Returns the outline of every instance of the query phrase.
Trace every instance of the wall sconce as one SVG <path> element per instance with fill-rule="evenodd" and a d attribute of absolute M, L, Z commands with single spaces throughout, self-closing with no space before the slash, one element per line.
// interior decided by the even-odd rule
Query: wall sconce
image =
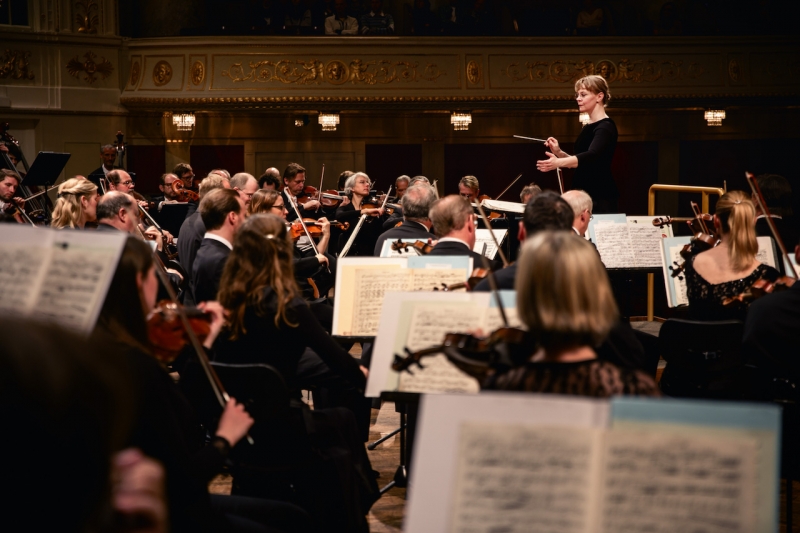
<path fill-rule="evenodd" d="M 472 122 L 472 117 L 470 112 L 451 112 L 451 125 L 453 125 L 455 131 L 465 131 L 469 129 L 469 126 Z"/>
<path fill-rule="evenodd" d="M 190 112 L 191 113 L 173 113 L 172 118 L 172 123 L 176 126 L 178 131 L 190 131 L 195 125 L 196 120 L 194 113 Z"/>
<path fill-rule="evenodd" d="M 583 112 L 579 114 L 579 120 L 583 127 L 584 126 L 590 122 L 590 118 L 588 113 L 587 112 Z"/>
<path fill-rule="evenodd" d="M 708 110 L 704 112 L 704 117 L 707 122 L 707 126 L 721 126 L 723 121 L 726 117 L 726 112 L 723 110 Z"/>
<path fill-rule="evenodd" d="M 322 131 L 336 131 L 337 126 L 340 122 L 340 117 L 338 113 L 320 113 L 318 117 L 318 122 L 322 127 Z"/>

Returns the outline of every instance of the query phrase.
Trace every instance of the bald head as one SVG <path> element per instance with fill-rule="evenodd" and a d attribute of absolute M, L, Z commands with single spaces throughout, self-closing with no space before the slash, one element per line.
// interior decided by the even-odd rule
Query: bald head
<path fill-rule="evenodd" d="M 117 229 L 131 234 L 135 233 L 138 222 L 138 208 L 134 199 L 131 195 L 118 191 L 110 191 L 98 200 L 96 211 L 97 222 L 111 226 Z"/>
<path fill-rule="evenodd" d="M 593 203 L 591 198 L 585 191 L 579 190 L 571 190 L 564 193 L 561 197 L 571 206 L 574 217 L 572 225 L 581 236 L 585 236 L 590 221 L 592 217 Z"/>

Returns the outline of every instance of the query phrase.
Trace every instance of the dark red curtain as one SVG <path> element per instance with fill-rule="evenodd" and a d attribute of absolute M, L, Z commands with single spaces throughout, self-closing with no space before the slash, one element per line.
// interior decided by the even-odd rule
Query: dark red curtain
<path fill-rule="evenodd" d="M 372 180 L 376 182 L 376 187 L 381 190 L 386 191 L 390 185 L 394 185 L 396 178 L 401 175 L 413 176 L 423 174 L 422 167 L 422 146 L 418 144 L 367 144 L 365 152 L 365 171 Z"/>
<path fill-rule="evenodd" d="M 244 145 L 193 145 L 190 149 L 190 163 L 196 176 L 200 178 L 204 177 L 212 170 L 219 168 L 225 169 L 232 175 L 244 171 Z"/>
<path fill-rule="evenodd" d="M 150 195 L 160 193 L 158 188 L 160 176 L 165 172 L 166 162 L 164 146 L 141 145 L 129 145 L 127 148 L 127 165 L 128 171 L 136 174 L 136 185 L 135 190 L 142 194 Z"/>

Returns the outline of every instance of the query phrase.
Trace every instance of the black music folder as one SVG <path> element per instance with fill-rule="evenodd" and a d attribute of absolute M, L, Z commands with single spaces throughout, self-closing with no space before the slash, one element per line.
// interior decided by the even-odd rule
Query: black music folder
<path fill-rule="evenodd" d="M 50 188 L 54 186 L 71 155 L 70 153 L 47 152 L 39 152 L 39 153 L 24 178 L 22 184 L 26 186 L 46 186 Z"/>

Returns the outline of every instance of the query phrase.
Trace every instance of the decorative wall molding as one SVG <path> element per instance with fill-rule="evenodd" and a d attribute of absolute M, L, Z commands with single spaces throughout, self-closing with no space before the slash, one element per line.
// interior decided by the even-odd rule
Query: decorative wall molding
<path fill-rule="evenodd" d="M 35 80 L 35 74 L 31 70 L 30 61 L 31 51 L 15 50 L 6 49 L 4 55 L 0 61 L 0 79 L 23 80 Z"/>
<path fill-rule="evenodd" d="M 96 0 L 75 0 L 73 5 L 75 29 L 78 33 L 91 34 L 93 35 L 98 33 L 98 29 L 100 25 L 100 16 L 99 12 L 100 8 Z"/>
<path fill-rule="evenodd" d="M 95 60 L 98 56 L 89 50 L 83 55 L 85 61 L 81 62 L 77 55 L 67 63 L 66 67 L 70 75 L 78 79 L 81 73 L 85 74 L 83 79 L 91 85 L 96 81 L 98 74 L 104 80 L 110 76 L 114 69 L 113 65 L 105 57 L 101 57 L 99 62 Z"/>

